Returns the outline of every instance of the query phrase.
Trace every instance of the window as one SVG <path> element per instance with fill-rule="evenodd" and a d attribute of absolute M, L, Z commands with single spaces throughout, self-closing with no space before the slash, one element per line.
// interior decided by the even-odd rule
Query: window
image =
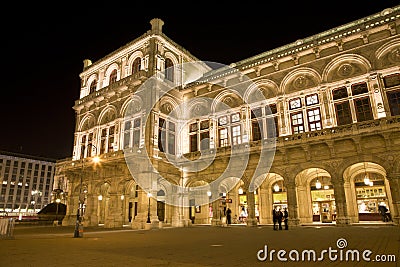
<path fill-rule="evenodd" d="M 209 135 L 209 120 L 201 120 L 203 121 L 198 121 L 189 125 L 190 145 L 190 152 L 198 151 L 200 147 L 200 150 L 205 150 L 210 148 Z"/>
<path fill-rule="evenodd" d="M 292 132 L 294 134 L 302 133 L 306 131 L 311 131 L 318 130 L 322 129 L 321 116 L 320 117 L 319 97 L 317 93 L 313 93 L 300 98 L 294 98 L 289 101 L 289 110 L 294 110 L 290 114 L 290 120 Z M 302 107 L 302 102 L 304 102 L 306 106 Z M 277 124 L 277 116 L 274 123 Z M 276 126 L 276 133 L 278 129 Z M 273 120 L 269 123 L 272 124 Z"/>
<path fill-rule="evenodd" d="M 296 134 L 304 132 L 304 127 L 303 116 L 302 112 L 297 112 L 299 113 L 295 113 L 291 114 L 292 130 L 293 134 Z"/>
<path fill-rule="evenodd" d="M 322 128 L 320 112 L 320 109 L 318 108 L 313 108 L 315 109 L 311 109 L 307 110 L 307 115 L 308 119 L 309 129 L 311 131 L 317 130 L 321 130 Z"/>
<path fill-rule="evenodd" d="M 168 121 L 167 121 L 163 118 L 159 118 L 159 128 L 158 147 L 160 152 L 163 152 L 175 155 L 175 123 Z"/>
<path fill-rule="evenodd" d="M 232 145 L 236 145 L 241 144 L 241 126 L 239 125 L 237 125 L 232 127 Z"/>
<path fill-rule="evenodd" d="M 385 88 L 388 88 L 400 85 L 400 73 L 397 73 L 383 77 L 383 80 Z"/>
<path fill-rule="evenodd" d="M 93 139 L 93 133 L 89 133 L 88 136 L 88 142 L 87 149 L 88 147 L 87 152 L 87 157 L 91 157 L 92 153 L 93 146 L 92 148 L 93 143 L 92 145 Z"/>
<path fill-rule="evenodd" d="M 369 99 L 370 98 L 367 97 L 363 98 L 359 98 L 354 100 L 356 112 L 357 120 L 359 122 L 363 121 L 372 120 L 373 119 L 372 112 Z"/>
<path fill-rule="evenodd" d="M 117 71 L 115 68 L 111 73 L 109 79 L 109 85 L 110 85 L 116 82 L 117 80 Z"/>
<path fill-rule="evenodd" d="M 253 141 L 257 141 L 262 139 L 262 123 L 263 125 L 262 116 L 263 116 L 261 108 L 256 108 L 252 110 L 251 111 L 251 119 L 252 135 L 252 139 Z"/>
<path fill-rule="evenodd" d="M 81 150 L 80 157 L 81 159 L 85 157 L 85 153 L 86 141 L 86 135 L 83 135 L 81 138 Z"/>
<path fill-rule="evenodd" d="M 353 123 L 353 118 L 359 122 L 373 119 L 372 109 L 370 103 L 368 92 L 368 87 L 366 82 L 361 82 L 353 84 L 348 87 L 345 86 L 332 90 L 332 97 L 334 101 L 334 105 L 336 114 L 336 122 L 338 126 Z"/>
<path fill-rule="evenodd" d="M 89 88 L 90 88 L 89 93 L 90 94 L 96 91 L 97 84 L 97 80 L 96 79 L 92 81 Z"/>
<path fill-rule="evenodd" d="M 336 117 L 338 126 L 343 125 L 350 124 L 352 123 L 352 119 L 351 115 L 350 106 L 348 101 L 344 101 L 346 102 L 336 103 L 335 105 Z"/>
<path fill-rule="evenodd" d="M 266 124 L 267 138 L 274 138 L 278 136 L 279 136 L 278 125 L 278 116 L 277 105 L 275 104 L 270 104 L 265 107 L 266 114 Z"/>
<path fill-rule="evenodd" d="M 228 132 L 227 128 L 223 128 L 219 129 L 219 145 L 220 147 L 224 147 L 228 146 Z"/>
<path fill-rule="evenodd" d="M 290 110 L 299 108 L 303 105 L 301 105 L 301 99 L 299 98 L 295 98 L 297 99 L 293 99 L 289 101 L 289 108 Z"/>
<path fill-rule="evenodd" d="M 132 74 L 138 73 L 140 71 L 141 67 L 141 58 L 139 57 L 135 59 L 132 64 Z"/>
<path fill-rule="evenodd" d="M 364 82 L 365 83 L 354 84 L 351 86 L 352 94 L 353 96 L 361 94 L 368 93 L 368 88 L 366 83 Z"/>
<path fill-rule="evenodd" d="M 112 125 L 105 128 L 101 129 L 100 143 L 100 153 L 98 154 L 108 153 L 114 151 L 115 141 L 115 136 L 116 134 L 114 125 Z"/>
<path fill-rule="evenodd" d="M 391 114 L 393 116 L 400 115 L 400 90 L 395 90 L 397 91 L 391 91 L 386 93 L 387 95 L 388 100 Z"/>
<path fill-rule="evenodd" d="M 174 80 L 174 67 L 173 63 L 171 59 L 167 58 L 165 61 L 165 78 L 170 81 L 173 82 Z"/>
<path fill-rule="evenodd" d="M 310 106 L 316 104 L 318 104 L 319 103 L 318 96 L 317 94 L 311 94 L 313 95 L 309 95 L 305 97 L 306 101 L 306 106 Z"/>
<path fill-rule="evenodd" d="M 347 98 L 348 96 L 347 88 L 346 87 L 343 87 L 336 89 L 332 91 L 333 100 L 344 99 L 342 98 Z"/>

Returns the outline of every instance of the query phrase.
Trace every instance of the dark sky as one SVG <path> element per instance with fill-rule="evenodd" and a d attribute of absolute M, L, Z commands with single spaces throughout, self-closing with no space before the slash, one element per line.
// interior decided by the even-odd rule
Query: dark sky
<path fill-rule="evenodd" d="M 336 1 L 308 3 L 304 1 L 279 1 L 275 2 L 269 1 L 228 1 L 226 5 L 199 1 L 189 1 L 183 4 L 168 6 L 169 1 L 164 1 L 164 6 L 158 6 L 156 2 L 148 1 L 149 5 L 134 6 L 138 1 L 126 1 L 126 3 L 116 1 L 100 2 L 82 0 L 81 3 L 53 1 L 54 5 L 41 1 L 33 1 L 28 4 L 18 1 L 8 4 L 8 8 L 2 10 L 1 25 L 3 56 L 1 99 L 1 115 L 0 150 L 58 159 L 70 157 L 72 153 L 75 120 L 73 106 L 79 96 L 80 86 L 79 75 L 83 68 L 83 59 L 89 59 L 94 62 L 143 34 L 150 29 L 150 19 L 157 17 L 164 21 L 163 32 L 174 41 L 185 48 L 200 60 L 229 64 L 307 37 L 398 5 L 398 1 L 361 1 L 357 4 L 352 1 Z"/>

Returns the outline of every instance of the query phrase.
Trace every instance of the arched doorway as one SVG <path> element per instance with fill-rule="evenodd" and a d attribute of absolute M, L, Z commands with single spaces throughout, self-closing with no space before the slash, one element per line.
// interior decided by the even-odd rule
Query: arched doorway
<path fill-rule="evenodd" d="M 330 177 L 326 176 L 318 176 L 317 172 L 317 177 L 313 179 L 310 183 L 310 187 L 312 206 L 313 218 L 313 222 L 331 223 L 335 221 L 336 217 L 336 208 L 334 192 L 333 185 L 332 185 Z"/>
<path fill-rule="evenodd" d="M 393 205 L 389 182 L 386 177 L 386 171 L 381 165 L 371 162 L 359 162 L 348 167 L 344 172 L 346 199 L 347 204 L 348 202 L 348 209 L 349 217 L 351 222 L 374 221 L 374 222 L 383 221 L 383 217 L 379 212 L 379 205 L 386 206 L 392 217 L 396 215 L 392 213 L 393 209 Z"/>

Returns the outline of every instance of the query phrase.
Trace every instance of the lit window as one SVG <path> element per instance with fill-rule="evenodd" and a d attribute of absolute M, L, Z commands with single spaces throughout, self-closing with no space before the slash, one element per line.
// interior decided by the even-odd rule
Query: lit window
<path fill-rule="evenodd" d="M 219 145 L 220 147 L 224 147 L 228 146 L 228 132 L 226 128 L 221 128 L 219 131 Z"/>
<path fill-rule="evenodd" d="M 307 110 L 308 121 L 309 125 L 309 130 L 312 131 L 317 130 L 321 130 L 322 128 L 321 122 L 320 109 L 318 108 L 313 109 Z"/>
<path fill-rule="evenodd" d="M 299 108 L 303 105 L 301 105 L 301 99 L 299 98 L 295 98 L 297 99 L 293 99 L 289 101 L 289 103 L 290 109 L 294 109 Z"/>
<path fill-rule="evenodd" d="M 297 113 L 291 114 L 291 118 L 292 128 L 293 134 L 301 133 L 304 132 L 304 128 L 303 117 L 302 112 Z"/>
<path fill-rule="evenodd" d="M 312 105 L 317 104 L 319 103 L 318 99 L 318 95 L 316 94 L 312 94 L 314 95 L 310 95 L 306 96 L 306 105 L 308 106 Z"/>
<path fill-rule="evenodd" d="M 232 114 L 231 117 L 231 122 L 234 123 L 232 122 L 236 122 L 240 121 L 240 117 L 239 113 L 234 113 L 236 114 Z"/>
<path fill-rule="evenodd" d="M 232 144 L 235 145 L 241 144 L 241 129 L 240 125 L 237 125 L 232 127 Z"/>

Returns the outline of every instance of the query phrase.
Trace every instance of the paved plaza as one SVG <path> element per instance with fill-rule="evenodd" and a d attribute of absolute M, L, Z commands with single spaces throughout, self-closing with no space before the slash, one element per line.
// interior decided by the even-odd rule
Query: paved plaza
<path fill-rule="evenodd" d="M 28 267 L 77 266 L 81 267 L 122 266 L 185 266 L 189 267 L 202 266 L 372 266 L 383 266 L 387 267 L 400 266 L 400 228 L 392 225 L 369 225 L 345 226 L 303 226 L 275 232 L 270 225 L 251 227 L 234 225 L 227 227 L 195 226 L 180 228 L 167 228 L 147 230 L 89 228 L 85 228 L 81 238 L 74 238 L 74 228 L 62 226 L 30 226 L 16 225 L 12 239 L 0 239 L 0 267 Z M 377 255 L 387 262 L 376 262 Z M 312 251 L 316 251 L 316 258 L 313 262 Z M 359 261 L 356 260 L 356 249 L 359 253 Z M 265 249 L 269 255 L 265 258 Z"/>

